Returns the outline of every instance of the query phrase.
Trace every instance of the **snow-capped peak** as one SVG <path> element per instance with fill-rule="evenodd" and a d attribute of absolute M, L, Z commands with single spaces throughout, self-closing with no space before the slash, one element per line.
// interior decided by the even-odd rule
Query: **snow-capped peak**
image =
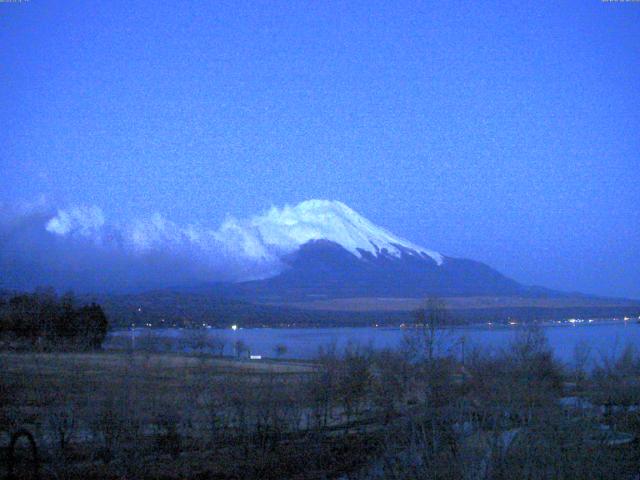
<path fill-rule="evenodd" d="M 309 200 L 292 207 L 286 204 L 283 208 L 272 207 L 266 214 L 251 218 L 250 225 L 258 231 L 263 243 L 273 248 L 284 252 L 293 251 L 310 240 L 328 240 L 338 244 L 358 257 L 365 251 L 377 256 L 385 251 L 389 255 L 400 257 L 403 251 L 430 256 L 439 266 L 444 261 L 441 254 L 421 247 L 394 235 L 386 230 L 375 225 L 341 202 L 325 200 Z"/>

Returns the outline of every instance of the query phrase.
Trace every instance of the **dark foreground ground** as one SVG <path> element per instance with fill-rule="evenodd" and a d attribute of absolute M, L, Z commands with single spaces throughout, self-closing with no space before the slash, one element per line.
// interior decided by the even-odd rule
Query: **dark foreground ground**
<path fill-rule="evenodd" d="M 447 479 L 586 478 L 634 479 L 640 471 L 640 381 L 640 357 L 631 349 L 589 375 L 578 367 L 570 372 L 558 370 L 538 333 L 518 340 L 509 350 L 492 356 L 472 352 L 464 365 L 448 359 L 415 361 L 411 351 L 374 353 L 356 348 L 341 359 L 326 351 L 313 363 L 264 361 L 254 362 L 198 356 L 142 353 L 0 353 L 0 479 L 12 469 L 17 478 L 32 478 L 37 465 L 39 478 L 224 479 L 383 479 L 443 478 Z M 13 467 L 8 448 L 12 434 L 23 429 L 34 437 L 38 460 L 35 465 L 25 436 L 16 443 Z"/>

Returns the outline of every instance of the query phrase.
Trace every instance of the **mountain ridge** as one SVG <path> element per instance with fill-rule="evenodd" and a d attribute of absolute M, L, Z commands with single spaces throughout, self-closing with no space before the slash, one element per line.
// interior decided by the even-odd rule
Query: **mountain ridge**
<path fill-rule="evenodd" d="M 285 269 L 277 275 L 265 279 L 236 283 L 235 288 L 238 295 L 244 298 L 261 301 L 298 300 L 317 297 L 330 298 L 365 297 L 378 296 L 420 298 L 431 296 L 535 296 L 539 295 L 566 296 L 565 293 L 539 287 L 525 286 L 482 263 L 471 260 L 442 256 L 442 263 L 438 264 L 430 257 L 418 255 L 413 252 L 401 252 L 397 257 L 382 253 L 375 255 L 365 252 L 358 258 L 336 243 L 326 240 L 311 240 L 300 247 L 296 252 L 282 257 Z"/>

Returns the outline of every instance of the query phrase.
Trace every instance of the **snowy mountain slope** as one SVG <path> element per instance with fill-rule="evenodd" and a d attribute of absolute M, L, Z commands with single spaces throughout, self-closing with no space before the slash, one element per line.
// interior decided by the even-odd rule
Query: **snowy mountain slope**
<path fill-rule="evenodd" d="M 296 252 L 282 258 L 286 266 L 282 272 L 274 277 L 236 284 L 236 293 L 245 299 L 278 302 L 324 298 L 373 297 L 393 297 L 420 298 L 430 295 L 457 296 L 530 295 L 532 291 L 483 264 L 470 260 L 442 257 L 442 263 L 437 264 L 431 257 L 400 253 L 398 257 L 390 255 L 376 255 L 364 251 L 359 258 L 335 242 L 324 240 L 311 240 L 300 247 Z"/>
<path fill-rule="evenodd" d="M 403 254 L 431 257 L 439 266 L 443 261 L 443 255 L 416 245 L 393 234 L 369 221 L 341 202 L 324 200 L 307 200 L 293 207 L 271 208 L 265 215 L 254 217 L 249 226 L 257 231 L 264 245 L 280 253 L 291 253 L 311 240 L 324 240 L 336 243 L 360 259 L 366 251 L 376 257 L 384 254 L 399 258 Z"/>
<path fill-rule="evenodd" d="M 366 296 L 421 297 L 432 294 L 447 296 L 496 295 L 512 295 L 527 294 L 527 289 L 484 264 L 470 260 L 451 258 L 409 242 L 372 223 L 341 202 L 324 200 L 309 200 L 292 207 L 272 208 L 264 214 L 234 225 L 233 230 L 241 233 L 243 239 L 251 238 L 251 245 L 257 245 L 256 258 L 265 258 L 265 252 L 277 259 L 281 266 L 279 274 L 236 284 L 236 292 L 245 299 L 267 301 L 285 301 L 289 299 L 330 298 Z"/>

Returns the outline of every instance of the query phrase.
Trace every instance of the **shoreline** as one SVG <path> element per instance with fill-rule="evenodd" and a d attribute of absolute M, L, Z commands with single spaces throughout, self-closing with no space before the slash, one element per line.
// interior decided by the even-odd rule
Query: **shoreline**
<path fill-rule="evenodd" d="M 145 325 L 125 327 L 120 327 L 109 329 L 108 334 L 115 335 L 129 334 L 133 331 L 185 330 L 190 331 L 208 330 L 233 332 L 239 330 L 312 330 L 345 329 L 409 330 L 419 328 L 419 325 L 409 325 L 405 324 L 393 325 L 377 325 L 334 325 L 324 326 L 312 325 L 308 326 L 286 325 L 268 325 L 243 327 L 239 325 L 236 330 L 230 326 L 226 327 L 210 326 L 196 326 L 192 327 L 182 326 L 149 326 Z M 437 328 L 441 330 L 464 330 L 473 329 L 496 330 L 518 329 L 523 327 L 536 326 L 544 328 L 567 327 L 585 327 L 603 325 L 613 325 L 617 324 L 632 325 L 640 324 L 640 317 L 636 318 L 628 317 L 627 319 L 621 318 L 604 318 L 582 319 L 552 320 L 537 322 L 520 322 L 516 323 L 490 322 L 451 325 Z"/>

